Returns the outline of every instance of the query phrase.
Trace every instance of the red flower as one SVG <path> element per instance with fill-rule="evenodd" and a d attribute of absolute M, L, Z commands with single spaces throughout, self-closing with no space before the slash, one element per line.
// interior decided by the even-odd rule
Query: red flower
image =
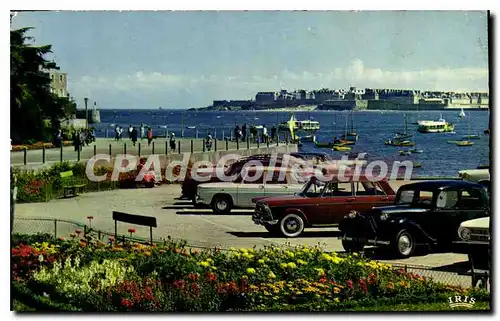
<path fill-rule="evenodd" d="M 173 286 L 176 288 L 184 288 L 185 284 L 185 281 L 183 280 L 177 280 L 173 282 Z"/>
<path fill-rule="evenodd" d="M 208 273 L 207 273 L 206 277 L 209 282 L 211 282 L 211 283 L 216 281 L 217 279 L 216 275 L 214 273 L 210 272 Z"/>
<path fill-rule="evenodd" d="M 136 231 L 136 229 L 134 228 L 129 228 L 128 231 L 130 233 L 135 233 Z"/>
<path fill-rule="evenodd" d="M 127 299 L 124 298 L 123 300 L 122 298 L 121 305 L 127 308 L 131 308 L 133 306 L 133 302 L 131 300 Z"/>
<path fill-rule="evenodd" d="M 359 281 L 359 287 L 366 293 L 368 292 L 368 288 L 366 283 L 365 280 L 361 279 Z"/>
<path fill-rule="evenodd" d="M 86 242 L 80 242 L 80 245 L 82 248 L 86 246 Z"/>
<path fill-rule="evenodd" d="M 192 281 L 195 282 L 197 281 L 199 277 L 198 274 L 194 273 L 189 273 L 191 274 L 188 274 L 187 278 Z"/>
<path fill-rule="evenodd" d="M 327 281 L 328 280 L 324 277 L 321 277 L 319 281 L 321 283 L 325 284 Z"/>
<path fill-rule="evenodd" d="M 376 282 L 376 277 L 374 273 L 371 273 L 368 277 L 368 283 L 371 284 L 375 284 Z"/>
<path fill-rule="evenodd" d="M 192 283 L 191 286 L 191 293 L 196 297 L 200 295 L 201 293 L 201 287 L 196 283 Z"/>
<path fill-rule="evenodd" d="M 80 229 L 75 229 L 75 233 L 78 235 L 82 233 L 82 230 Z"/>
<path fill-rule="evenodd" d="M 353 287 L 353 281 L 352 280 L 348 280 L 346 283 L 349 288 L 352 289 Z"/>

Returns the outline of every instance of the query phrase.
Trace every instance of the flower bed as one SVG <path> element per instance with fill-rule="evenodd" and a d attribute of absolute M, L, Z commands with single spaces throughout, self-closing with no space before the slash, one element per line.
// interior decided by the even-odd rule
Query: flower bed
<path fill-rule="evenodd" d="M 35 144 L 27 145 L 12 145 L 12 151 L 23 151 L 24 149 L 31 150 L 41 149 L 44 147 L 47 149 L 52 148 L 56 148 L 53 143 L 36 142 Z M 63 141 L 62 144 L 64 146 L 71 146 L 74 144 L 70 141 Z"/>
<path fill-rule="evenodd" d="M 370 260 L 357 254 L 347 256 L 335 253 L 326 253 L 316 247 L 300 247 L 293 249 L 271 247 L 260 250 L 244 249 L 229 251 L 196 251 L 172 242 L 161 245 L 150 246 L 129 243 L 125 244 L 106 243 L 88 238 L 79 240 L 43 242 L 42 238 L 35 239 L 18 236 L 13 243 L 12 255 L 13 297 L 19 307 L 29 310 L 70 311 L 337 311 L 380 306 L 380 308 L 400 304 L 446 303 L 449 296 L 466 295 L 481 303 L 489 302 L 489 295 L 486 291 L 444 285 L 418 275 L 393 269 L 390 265 Z"/>

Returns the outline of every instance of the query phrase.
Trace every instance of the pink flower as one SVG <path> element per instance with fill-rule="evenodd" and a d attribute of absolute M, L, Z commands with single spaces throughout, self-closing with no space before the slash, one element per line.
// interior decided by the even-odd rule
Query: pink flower
<path fill-rule="evenodd" d="M 75 233 L 78 235 L 82 233 L 82 230 L 80 229 L 75 229 Z"/>

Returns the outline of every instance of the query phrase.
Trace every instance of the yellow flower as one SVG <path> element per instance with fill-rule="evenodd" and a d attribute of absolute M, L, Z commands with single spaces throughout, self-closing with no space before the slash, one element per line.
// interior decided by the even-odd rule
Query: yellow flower
<path fill-rule="evenodd" d="M 331 261 L 335 264 L 337 264 L 341 263 L 344 259 L 337 257 L 333 257 Z"/>
<path fill-rule="evenodd" d="M 356 252 L 355 251 L 352 255 L 355 257 L 358 257 L 360 255 Z"/>
<path fill-rule="evenodd" d="M 265 260 L 263 259 L 259 259 L 257 262 L 260 264 L 264 264 L 265 262 Z"/>
<path fill-rule="evenodd" d="M 240 248 L 239 251 L 242 253 L 247 253 L 248 251 L 248 250 L 244 248 Z"/>
<path fill-rule="evenodd" d="M 272 279 L 276 278 L 276 276 L 271 270 L 268 275 L 269 278 Z"/>
<path fill-rule="evenodd" d="M 281 263 L 280 266 L 282 268 L 286 268 L 288 266 L 287 263 Z"/>
<path fill-rule="evenodd" d="M 315 268 L 315 269 L 318 273 L 319 276 L 324 276 L 325 274 L 324 269 L 320 268 Z"/>
<path fill-rule="evenodd" d="M 209 267 L 210 265 L 210 263 L 206 261 L 203 261 L 198 264 L 204 267 Z"/>
<path fill-rule="evenodd" d="M 213 263 L 213 260 L 210 258 L 209 257 L 206 261 L 210 263 Z"/>
<path fill-rule="evenodd" d="M 271 294 L 267 291 L 265 291 L 263 293 L 265 296 L 269 296 Z"/>
<path fill-rule="evenodd" d="M 300 291 L 296 291 L 295 293 L 296 295 L 300 295 L 304 293 Z"/>
<path fill-rule="evenodd" d="M 330 260 L 332 260 L 332 258 L 329 254 L 323 253 L 322 256 L 322 258 L 329 261 Z"/>
<path fill-rule="evenodd" d="M 233 247 L 232 247 L 228 250 L 232 251 L 236 251 L 237 250 Z"/>
<path fill-rule="evenodd" d="M 339 289 L 341 288 L 335 287 L 334 288 L 334 293 L 336 294 L 340 293 L 341 290 Z"/>
<path fill-rule="evenodd" d="M 362 262 L 357 262 L 356 265 L 360 266 L 364 266 L 364 263 Z"/>
<path fill-rule="evenodd" d="M 218 269 L 214 266 L 211 266 L 212 271 L 213 270 L 217 270 Z"/>
<path fill-rule="evenodd" d="M 334 298 L 334 302 L 338 302 L 336 303 L 340 302 L 339 298 Z"/>
<path fill-rule="evenodd" d="M 254 274 L 256 272 L 254 268 L 247 268 L 246 271 L 248 274 Z"/>
<path fill-rule="evenodd" d="M 300 259 L 299 260 L 298 258 L 297 263 L 303 265 L 307 265 L 307 262 L 304 261 Z"/>
<path fill-rule="evenodd" d="M 237 258 L 240 258 L 240 253 L 236 253 L 233 255 Z"/>
<path fill-rule="evenodd" d="M 286 251 L 285 253 L 288 257 L 293 258 L 294 258 L 294 253 L 290 251 Z"/>
<path fill-rule="evenodd" d="M 248 279 L 248 276 L 244 275 L 241 277 L 244 279 Z"/>
<path fill-rule="evenodd" d="M 289 268 L 293 268 L 292 269 L 297 267 L 295 263 L 294 262 L 290 262 L 287 264 Z"/>

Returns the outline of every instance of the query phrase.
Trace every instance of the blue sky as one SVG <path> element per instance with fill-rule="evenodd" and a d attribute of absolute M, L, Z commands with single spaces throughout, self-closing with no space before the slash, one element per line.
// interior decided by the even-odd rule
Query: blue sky
<path fill-rule="evenodd" d="M 53 58 L 68 75 L 68 90 L 81 106 L 86 95 L 102 108 L 185 108 L 206 106 L 219 99 L 251 99 L 257 91 L 275 91 L 282 87 L 288 89 L 347 88 L 351 86 L 378 88 L 410 88 L 427 90 L 486 91 L 488 87 L 487 18 L 486 12 L 472 11 L 438 12 L 432 11 L 410 12 L 406 11 L 324 12 L 281 12 L 277 11 L 259 12 L 65 12 L 21 12 L 13 19 L 12 28 L 30 26 L 36 28 L 29 34 L 35 37 L 37 44 L 53 44 Z"/>

